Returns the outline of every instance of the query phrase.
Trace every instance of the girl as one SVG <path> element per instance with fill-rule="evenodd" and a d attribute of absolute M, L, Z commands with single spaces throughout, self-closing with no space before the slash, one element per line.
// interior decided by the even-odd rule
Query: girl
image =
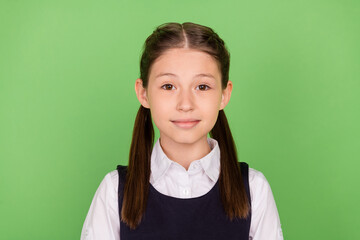
<path fill-rule="evenodd" d="M 224 42 L 211 28 L 197 24 L 187 22 L 182 24 L 170 23 L 160 25 L 146 40 L 140 63 L 140 78 L 135 81 L 135 89 L 138 99 L 141 104 L 136 117 L 133 133 L 128 166 L 118 165 L 117 169 L 107 174 L 96 191 L 82 229 L 81 239 L 93 240 L 160 239 L 229 239 L 278 240 L 283 239 L 278 212 L 269 183 L 261 172 L 251 168 L 244 162 L 238 162 L 236 149 L 224 110 L 230 99 L 233 85 L 229 78 L 229 69 L 230 57 Z M 154 144 L 154 135 L 152 119 L 159 130 L 160 136 Z"/>

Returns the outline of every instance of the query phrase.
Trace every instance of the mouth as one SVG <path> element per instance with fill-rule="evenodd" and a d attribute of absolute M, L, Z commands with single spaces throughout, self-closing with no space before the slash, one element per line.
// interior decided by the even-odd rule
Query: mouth
<path fill-rule="evenodd" d="M 201 120 L 191 119 L 180 119 L 182 120 L 178 120 L 170 121 L 173 123 L 178 127 L 185 129 L 189 129 L 192 128 L 197 125 L 200 121 Z"/>

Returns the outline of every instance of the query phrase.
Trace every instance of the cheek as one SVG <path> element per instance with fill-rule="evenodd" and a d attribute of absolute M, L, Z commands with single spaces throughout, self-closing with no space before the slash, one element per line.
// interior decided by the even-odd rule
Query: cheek
<path fill-rule="evenodd" d="M 200 106 L 198 107 L 201 107 L 207 111 L 212 112 L 218 112 L 219 108 L 220 108 L 221 100 L 221 95 L 220 97 L 217 93 L 216 95 L 209 96 L 208 98 L 204 99 L 200 99 Z"/>
<path fill-rule="evenodd" d="M 215 121 L 216 122 L 220 107 L 221 103 L 221 97 L 219 97 L 218 95 L 211 98 L 207 101 L 202 104 L 203 105 L 202 107 L 203 111 L 207 116 L 210 122 L 212 120 L 215 125 Z"/>
<path fill-rule="evenodd" d="M 151 102 L 151 106 L 150 106 L 153 118 L 156 119 L 158 119 L 160 121 L 164 119 L 165 120 L 167 120 L 167 116 L 171 107 L 170 101 L 167 99 L 162 98 L 158 96 L 157 98 L 153 98 Z"/>
<path fill-rule="evenodd" d="M 219 111 L 218 109 L 212 108 L 213 109 L 209 109 L 209 111 L 207 113 L 207 118 L 209 122 L 209 124 L 215 125 L 214 124 L 216 123 Z"/>

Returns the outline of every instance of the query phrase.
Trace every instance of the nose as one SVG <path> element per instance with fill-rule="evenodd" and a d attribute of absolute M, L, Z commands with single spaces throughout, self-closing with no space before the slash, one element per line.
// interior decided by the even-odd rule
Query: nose
<path fill-rule="evenodd" d="M 189 111 L 193 110 L 194 106 L 194 104 L 193 97 L 191 91 L 188 91 L 184 90 L 180 92 L 178 98 L 177 110 L 182 111 Z"/>

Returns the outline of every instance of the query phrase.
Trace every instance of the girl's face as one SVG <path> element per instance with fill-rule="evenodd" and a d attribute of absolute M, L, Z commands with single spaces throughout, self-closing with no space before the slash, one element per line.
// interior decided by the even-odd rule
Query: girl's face
<path fill-rule="evenodd" d="M 233 83 L 229 81 L 226 89 L 222 91 L 221 84 L 221 75 L 216 61 L 208 54 L 197 50 L 180 48 L 175 48 L 167 51 L 156 59 L 151 68 L 149 75 L 148 89 L 142 88 L 142 79 L 137 79 L 135 87 L 140 103 L 146 108 L 150 108 L 151 113 L 154 123 L 159 129 L 161 141 L 172 141 L 178 143 L 187 144 L 206 139 L 208 134 L 215 124 L 218 116 L 218 112 L 226 106 L 230 98 Z"/>

